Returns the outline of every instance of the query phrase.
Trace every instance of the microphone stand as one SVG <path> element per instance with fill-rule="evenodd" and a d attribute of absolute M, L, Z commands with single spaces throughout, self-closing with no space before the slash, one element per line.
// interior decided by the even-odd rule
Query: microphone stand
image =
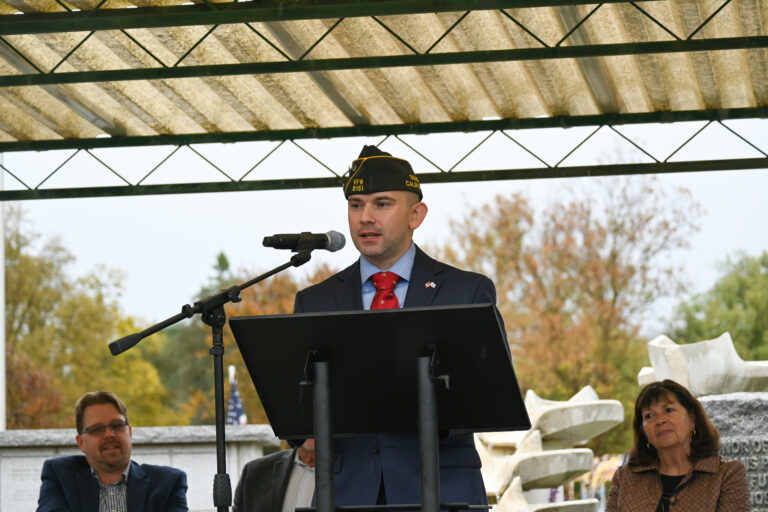
<path fill-rule="evenodd" d="M 245 289 L 292 266 L 297 267 L 311 260 L 311 249 L 303 249 L 299 248 L 298 252 L 291 257 L 290 261 L 246 282 L 215 293 L 196 302 L 191 306 L 187 304 L 183 306 L 181 312 L 139 333 L 135 333 L 115 341 L 109 344 L 110 352 L 115 356 L 131 348 L 143 339 L 184 319 L 200 313 L 202 321 L 212 329 L 212 346 L 210 353 L 214 359 L 214 382 L 216 431 L 217 473 L 214 477 L 213 499 L 217 512 L 227 512 L 232 502 L 232 494 L 229 476 L 226 472 L 225 420 L 223 385 L 223 327 L 227 321 L 223 305 L 229 302 L 235 303 L 241 301 L 240 292 Z"/>

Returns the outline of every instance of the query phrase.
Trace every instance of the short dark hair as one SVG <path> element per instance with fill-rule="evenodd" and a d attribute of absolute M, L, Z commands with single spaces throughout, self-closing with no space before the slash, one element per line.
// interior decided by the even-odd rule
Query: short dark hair
<path fill-rule="evenodd" d="M 84 412 L 86 408 L 92 405 L 107 404 L 113 404 L 124 418 L 128 422 L 127 408 L 121 399 L 115 394 L 109 391 L 101 391 L 87 392 L 78 399 L 75 405 L 75 409 L 76 429 L 78 434 L 82 435 L 84 426 L 83 421 Z"/>
<path fill-rule="evenodd" d="M 691 451 L 690 458 L 694 462 L 703 458 L 719 453 L 719 432 L 709 419 L 700 402 L 683 386 L 669 379 L 648 384 L 640 392 L 635 402 L 633 423 L 634 437 L 634 443 L 629 454 L 629 464 L 642 466 L 655 464 L 659 460 L 657 450 L 649 442 L 643 430 L 643 423 L 642 410 L 650 406 L 664 396 L 672 396 L 683 406 L 694 419 L 695 434 L 691 440 Z"/>

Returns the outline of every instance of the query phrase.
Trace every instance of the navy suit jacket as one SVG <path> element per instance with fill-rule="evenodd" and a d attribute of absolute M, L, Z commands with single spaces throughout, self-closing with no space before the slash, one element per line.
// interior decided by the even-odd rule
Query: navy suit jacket
<path fill-rule="evenodd" d="M 99 512 L 99 488 L 85 456 L 76 455 L 49 459 L 44 462 L 41 477 L 42 481 L 37 512 Z M 185 472 L 175 468 L 145 464 L 140 465 L 132 461 L 127 484 L 127 507 L 129 512 L 179 512 L 188 510 L 186 499 L 187 484 Z"/>
<path fill-rule="evenodd" d="M 279 451 L 249 462 L 244 467 L 236 488 L 233 507 L 233 512 L 281 512 L 285 493 L 294 464 L 296 449 Z"/>
<path fill-rule="evenodd" d="M 420 484 L 417 434 L 374 433 L 334 440 L 335 498 L 337 506 L 376 504 L 380 482 L 384 482 L 387 504 L 420 503 Z M 444 306 L 496 302 L 495 288 L 490 279 L 480 274 L 464 271 L 432 259 L 417 247 L 412 273 L 403 307 Z M 439 447 L 441 503 L 488 504 L 480 470 L 481 464 L 471 433 L 442 438 Z M 299 292 L 295 300 L 295 313 L 363 310 L 361 286 L 360 266 L 359 261 L 322 282 Z M 434 287 L 425 284 L 434 283 Z"/>

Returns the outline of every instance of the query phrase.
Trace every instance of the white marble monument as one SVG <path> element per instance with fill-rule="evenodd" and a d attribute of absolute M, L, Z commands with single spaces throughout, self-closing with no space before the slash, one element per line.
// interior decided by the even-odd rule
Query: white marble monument
<path fill-rule="evenodd" d="M 498 432 L 476 434 L 476 443 L 483 465 L 482 471 L 490 503 L 496 503 L 494 510 L 498 512 L 531 512 L 536 511 L 559 512 L 594 512 L 599 504 L 596 499 L 579 500 L 551 503 L 539 503 L 541 495 L 535 490 L 556 488 L 591 470 L 593 462 L 593 452 L 587 448 L 573 448 L 621 423 L 624 419 L 623 406 L 617 400 L 601 400 L 590 386 L 586 386 L 568 401 L 555 401 L 542 399 L 532 391 L 527 392 L 525 402 L 532 425 L 531 429 L 525 432 Z"/>
<path fill-rule="evenodd" d="M 546 449 L 555 448 L 566 448 L 582 445 L 591 439 L 609 430 L 624 421 L 624 413 L 622 404 L 618 400 L 599 399 L 597 394 L 591 386 L 586 386 L 567 401 L 553 401 L 540 398 L 533 390 L 528 390 L 525 397 L 526 407 L 530 414 L 533 427 L 541 432 L 542 440 Z"/>
<path fill-rule="evenodd" d="M 505 493 L 499 502 L 494 508 L 494 512 L 595 512 L 599 501 L 595 499 L 589 499 L 573 500 L 550 503 L 545 503 L 531 504 L 525 499 L 520 478 L 515 476 L 510 486 L 509 492 Z"/>
<path fill-rule="evenodd" d="M 643 367 L 638 374 L 638 382 L 642 386 L 652 382 L 668 379 L 674 380 L 687 388 L 696 396 L 768 390 L 768 361 L 744 361 L 736 352 L 730 334 L 726 332 L 717 338 L 688 344 L 677 344 L 666 336 L 660 335 L 648 343 L 648 352 L 652 367 Z"/>

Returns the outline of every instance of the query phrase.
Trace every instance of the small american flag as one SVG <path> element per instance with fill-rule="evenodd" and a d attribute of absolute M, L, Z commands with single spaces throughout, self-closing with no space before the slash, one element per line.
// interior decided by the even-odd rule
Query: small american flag
<path fill-rule="evenodd" d="M 235 367 L 230 365 L 229 367 L 230 381 L 230 391 L 228 405 L 227 424 L 234 425 L 247 425 L 247 417 L 244 411 L 242 403 L 234 373 Z"/>

